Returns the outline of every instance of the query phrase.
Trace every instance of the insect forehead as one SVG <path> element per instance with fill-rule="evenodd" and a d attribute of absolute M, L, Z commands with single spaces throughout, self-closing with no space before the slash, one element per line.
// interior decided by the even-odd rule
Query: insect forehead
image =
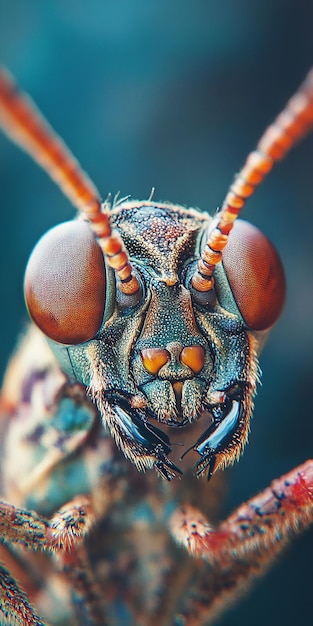
<path fill-rule="evenodd" d="M 181 207 L 156 203 L 130 203 L 122 204 L 117 211 L 112 213 L 112 225 L 118 229 L 123 239 L 129 254 L 142 262 L 149 262 L 150 267 L 157 273 L 161 274 L 162 280 L 171 284 L 177 281 L 177 276 L 185 261 L 195 254 L 200 232 L 203 228 L 208 216 L 202 215 L 195 211 L 186 210 Z"/>

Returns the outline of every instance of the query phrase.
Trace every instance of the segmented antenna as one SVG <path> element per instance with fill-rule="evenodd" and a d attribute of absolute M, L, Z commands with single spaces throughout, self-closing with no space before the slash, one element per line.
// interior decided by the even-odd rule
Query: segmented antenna
<path fill-rule="evenodd" d="M 270 171 L 275 163 L 284 157 L 287 152 L 303 137 L 311 130 L 313 123 L 313 67 L 296 93 L 291 98 L 284 109 L 266 130 L 259 142 L 256 149 L 249 154 L 245 164 L 235 178 L 226 196 L 220 212 L 217 216 L 218 220 L 216 226 L 209 236 L 200 258 L 197 269 L 192 278 L 192 284 L 195 289 L 202 292 L 210 291 L 214 284 L 213 274 L 215 267 L 222 259 L 222 252 L 227 243 L 229 234 L 237 217 L 243 208 L 247 200 Z"/>
<path fill-rule="evenodd" d="M 102 206 L 99 192 L 62 140 L 53 130 L 27 95 L 19 91 L 14 81 L 7 71 L 0 67 L 0 125 L 8 136 L 23 149 L 43 168 L 62 190 L 76 208 L 87 217 L 101 247 L 107 262 L 115 271 L 118 278 L 118 286 L 121 292 L 131 295 L 136 293 L 139 289 L 139 283 L 132 270 L 126 250 L 118 233 L 112 232 L 110 221 L 109 212 Z"/>

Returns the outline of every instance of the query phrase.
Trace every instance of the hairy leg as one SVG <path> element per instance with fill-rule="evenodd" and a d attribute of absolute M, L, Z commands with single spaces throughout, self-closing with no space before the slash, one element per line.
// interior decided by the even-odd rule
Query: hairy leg
<path fill-rule="evenodd" d="M 103 614 L 101 613 L 99 595 L 96 591 L 96 585 L 86 559 L 82 543 L 94 521 L 94 513 L 90 498 L 83 496 L 76 498 L 61 509 L 49 520 L 33 512 L 17 508 L 4 502 L 0 502 L 0 534 L 4 540 L 27 549 L 54 552 L 58 561 L 58 565 L 70 585 L 73 602 L 80 620 L 82 620 L 82 611 L 80 607 L 84 607 L 83 619 L 80 623 L 91 625 L 103 624 Z M 0 568 L 0 613 L 11 623 L 33 626 L 40 626 L 44 623 L 38 617 L 28 601 L 26 596 L 5 568 Z"/>
<path fill-rule="evenodd" d="M 285 547 L 293 534 L 298 534 L 313 522 L 313 460 L 310 460 L 273 482 L 269 487 L 246 503 L 242 505 L 225 521 L 215 531 L 209 524 L 205 517 L 197 510 L 187 506 L 179 509 L 173 514 L 170 523 L 171 531 L 176 541 L 186 547 L 189 553 L 204 560 L 199 566 L 191 589 L 179 609 L 180 617 L 176 623 L 193 626 L 210 623 L 216 615 L 228 606 L 251 585 L 252 581 L 263 573 Z"/>

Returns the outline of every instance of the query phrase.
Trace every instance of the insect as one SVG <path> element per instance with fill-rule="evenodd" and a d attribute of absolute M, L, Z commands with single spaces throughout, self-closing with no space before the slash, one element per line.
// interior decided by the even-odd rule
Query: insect
<path fill-rule="evenodd" d="M 50 174 L 79 211 L 77 219 L 52 228 L 36 245 L 25 272 L 25 299 L 34 325 L 26 332 L 5 376 L 2 399 L 1 488 L 4 500 L 0 504 L 0 531 L 4 541 L 0 554 L 0 610 L 2 622 L 33 625 L 73 623 L 74 615 L 78 624 L 197 625 L 210 623 L 262 572 L 285 546 L 292 531 L 300 531 L 311 522 L 313 513 L 313 468 L 311 460 L 277 480 L 214 529 L 223 487 L 223 469 L 238 460 L 246 444 L 259 372 L 258 355 L 283 306 L 285 294 L 283 267 L 273 246 L 259 230 L 237 218 L 246 201 L 274 165 L 311 128 L 313 121 L 313 75 L 312 71 L 260 141 L 233 182 L 221 208 L 215 216 L 167 203 L 126 199 L 102 202 L 97 190 L 66 147 L 6 72 L 0 71 L 0 122 L 4 131 Z"/>

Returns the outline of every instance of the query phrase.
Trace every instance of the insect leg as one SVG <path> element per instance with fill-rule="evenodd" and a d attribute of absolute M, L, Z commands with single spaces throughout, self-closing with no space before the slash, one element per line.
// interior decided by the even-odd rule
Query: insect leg
<path fill-rule="evenodd" d="M 70 589 L 70 593 L 74 612 L 75 612 L 77 624 L 84 626 L 102 626 L 106 623 L 101 591 L 98 585 L 87 555 L 84 545 L 77 547 L 68 552 L 62 552 L 57 555 L 58 564 L 63 574 L 66 578 L 67 585 Z"/>
<path fill-rule="evenodd" d="M 48 623 L 42 621 L 31 606 L 25 594 L 18 586 L 15 580 L 11 577 L 6 569 L 0 565 L 0 618 L 1 616 L 11 624 L 13 619 L 15 624 L 18 626 L 44 626 Z"/>
<path fill-rule="evenodd" d="M 91 569 L 88 565 L 84 550 L 80 545 L 83 541 L 94 520 L 93 509 L 90 499 L 84 496 L 79 496 L 63 507 L 49 521 L 35 513 L 16 508 L 3 502 L 0 503 L 0 534 L 8 541 L 28 549 L 50 551 L 57 552 L 58 565 L 64 573 L 70 584 L 73 603 L 79 617 L 84 625 L 96 626 L 103 623 L 103 615 L 100 598 L 100 593 L 97 593 L 96 584 L 93 578 Z M 14 585 L 14 580 L 5 575 L 1 586 Z M 22 621 L 16 623 L 35 625 L 43 623 L 38 621 Z M 26 603 L 24 612 L 29 609 Z M 4 601 L 3 613 L 6 610 Z"/>
<path fill-rule="evenodd" d="M 203 572 L 197 582 L 198 589 L 182 607 L 182 613 L 186 619 L 183 624 L 193 625 L 207 623 L 228 604 L 236 599 L 254 579 L 260 576 L 286 546 L 293 533 L 299 533 L 313 522 L 313 459 L 308 461 L 280 478 L 273 481 L 269 487 L 246 503 L 242 505 L 224 522 L 214 531 L 202 513 L 188 506 L 177 510 L 170 520 L 171 531 L 177 542 L 185 546 L 191 554 L 202 557 L 208 564 L 208 568 L 204 566 Z"/>
<path fill-rule="evenodd" d="M 33 512 L 17 508 L 4 502 L 0 502 L 0 535 L 6 540 L 30 550 L 69 550 L 84 539 L 93 521 L 92 508 L 88 498 L 84 496 L 83 498 L 78 497 L 59 511 L 49 520 L 46 519 Z"/>

